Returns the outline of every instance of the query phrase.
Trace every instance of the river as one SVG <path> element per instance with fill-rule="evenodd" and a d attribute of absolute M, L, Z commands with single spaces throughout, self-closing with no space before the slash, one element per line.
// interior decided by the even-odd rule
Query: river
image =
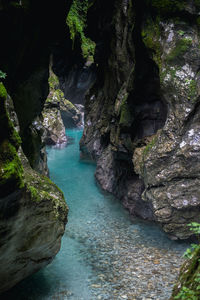
<path fill-rule="evenodd" d="M 188 244 L 169 240 L 165 234 L 154 224 L 132 217 L 113 196 L 103 193 L 96 183 L 94 178 L 95 164 L 80 159 L 79 146 L 82 131 L 77 129 L 69 129 L 66 134 L 71 138 L 68 146 L 64 148 L 48 148 L 48 164 L 51 178 L 63 191 L 70 209 L 65 234 L 63 238 L 61 250 L 52 263 L 36 274 L 23 281 L 6 294 L 3 299 L 32 300 L 66 299 L 75 300 L 96 300 L 100 299 L 121 300 L 125 299 L 148 300 L 153 299 L 157 300 L 168 299 L 178 272 L 179 267 L 182 262 L 182 255 Z"/>

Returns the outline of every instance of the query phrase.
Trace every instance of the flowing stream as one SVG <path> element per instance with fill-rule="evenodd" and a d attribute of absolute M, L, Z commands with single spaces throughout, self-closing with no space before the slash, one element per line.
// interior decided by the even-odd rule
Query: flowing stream
<path fill-rule="evenodd" d="M 55 148 L 48 148 L 48 163 L 51 178 L 64 192 L 70 210 L 65 234 L 63 238 L 61 250 L 52 263 L 42 270 L 22 282 L 5 295 L 3 299 L 32 300 L 63 299 L 78 300 L 94 300 L 103 299 L 118 300 L 127 299 L 148 300 L 153 299 L 157 300 L 168 299 L 178 272 L 179 267 L 182 262 L 182 255 L 188 245 L 184 242 L 180 243 L 169 240 L 159 227 L 151 223 L 142 221 L 136 218 L 130 217 L 128 213 L 115 198 L 102 192 L 96 183 L 94 178 L 95 164 L 80 159 L 79 148 L 79 142 L 82 132 L 81 130 L 66 130 L 71 142 L 67 147 L 61 149 Z"/>

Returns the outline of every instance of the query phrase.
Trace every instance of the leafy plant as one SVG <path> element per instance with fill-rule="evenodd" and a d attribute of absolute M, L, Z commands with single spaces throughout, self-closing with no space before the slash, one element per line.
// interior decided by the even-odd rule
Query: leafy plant
<path fill-rule="evenodd" d="M 185 257 L 190 260 L 189 264 L 189 268 L 187 272 L 181 276 L 186 276 L 182 286 L 178 294 L 173 298 L 175 299 L 188 300 L 196 300 L 200 299 L 200 282 L 199 263 L 200 261 L 199 256 L 200 244 L 191 244 L 191 247 L 187 249 L 185 253 L 184 252 L 184 257 Z M 189 226 L 191 231 L 197 236 L 198 241 L 199 241 L 200 233 L 200 224 L 196 222 L 191 223 L 187 225 Z"/>
<path fill-rule="evenodd" d="M 198 245 L 196 244 L 191 244 L 191 247 L 187 249 L 185 250 L 187 251 L 185 251 L 183 256 L 188 259 L 192 258 L 192 257 L 194 250 L 198 248 Z"/>
<path fill-rule="evenodd" d="M 194 222 L 191 223 L 187 225 L 189 226 L 191 231 L 193 231 L 195 235 L 197 235 L 198 240 L 199 240 L 200 230 L 200 223 Z"/>
<path fill-rule="evenodd" d="M 7 75 L 7 74 L 0 70 L 0 79 L 5 79 Z"/>
<path fill-rule="evenodd" d="M 174 299 L 189 300 L 198 300 L 198 297 L 196 296 L 194 291 L 190 289 L 185 286 L 184 285 L 178 295 L 174 297 Z"/>

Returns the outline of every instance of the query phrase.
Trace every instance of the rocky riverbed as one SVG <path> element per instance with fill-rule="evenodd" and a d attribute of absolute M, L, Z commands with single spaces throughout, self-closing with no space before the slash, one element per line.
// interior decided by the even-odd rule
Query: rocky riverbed
<path fill-rule="evenodd" d="M 95 281 L 93 278 L 89 279 L 88 285 L 92 290 L 93 299 L 111 299 L 120 300 L 124 299 L 135 300 L 165 300 L 169 299 L 174 284 L 177 278 L 179 272 L 179 268 L 183 261 L 182 254 L 187 244 L 176 243 L 167 239 L 167 237 L 155 226 L 141 221 L 137 219 L 132 219 L 131 223 L 127 222 L 123 223 L 121 219 L 113 220 L 105 219 L 105 226 L 101 228 L 96 224 L 96 220 L 89 222 L 84 235 L 81 236 L 70 227 L 68 229 L 72 238 L 77 239 L 86 247 L 87 251 L 83 251 L 83 254 L 95 273 Z M 95 231 L 91 234 L 91 228 L 98 230 L 98 237 Z M 70 299 L 79 299 L 72 295 Z M 79 300 L 84 298 L 80 296 Z"/>

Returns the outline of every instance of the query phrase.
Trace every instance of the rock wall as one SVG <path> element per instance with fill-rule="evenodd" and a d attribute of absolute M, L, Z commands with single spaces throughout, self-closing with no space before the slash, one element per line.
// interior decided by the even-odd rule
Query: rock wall
<path fill-rule="evenodd" d="M 32 169 L 20 146 L 21 140 L 13 124 L 19 127 L 12 103 L 2 83 L 0 85 L 1 120 L 0 123 L 1 130 L 0 149 L 0 163 L 1 167 L 0 178 L 0 260 L 1 267 L 0 272 L 0 293 L 10 288 L 23 279 L 41 268 L 50 262 L 60 249 L 61 238 L 64 233 L 64 230 L 67 219 L 67 208 L 63 194 L 48 178 L 38 173 Z M 7 107 L 9 107 L 11 118 L 9 116 Z"/>
<path fill-rule="evenodd" d="M 85 99 L 85 95 L 90 87 L 93 83 L 96 77 L 96 70 L 95 66 L 89 58 L 84 58 L 82 53 L 81 46 L 81 42 L 79 34 L 76 35 L 73 42 L 71 39 L 70 41 L 62 40 L 58 43 L 56 45 L 53 50 L 53 64 L 52 68 L 54 73 L 58 76 L 60 84 L 59 87 L 64 93 L 64 97 L 74 104 L 79 104 L 84 105 Z"/>
<path fill-rule="evenodd" d="M 199 71 L 200 40 L 199 35 L 199 4 L 195 1 L 176 1 L 172 4 L 168 1 L 126 1 L 114 0 L 106 4 L 106 13 L 104 9 L 105 3 L 101 1 L 96 1 L 89 14 L 88 25 L 88 32 L 97 45 L 95 62 L 98 66 L 97 71 L 97 78 L 88 95 L 85 108 L 86 112 L 84 133 L 81 142 L 81 149 L 84 155 L 88 155 L 97 161 L 96 177 L 103 189 L 116 195 L 132 213 L 160 223 L 165 231 L 173 238 L 188 238 L 191 234 L 187 225 L 192 221 L 200 221 L 200 201 L 198 189 L 199 175 L 199 127 L 198 123 L 199 113 L 199 94 L 200 90 Z"/>
<path fill-rule="evenodd" d="M 48 178 L 40 173 L 47 174 L 47 170 L 44 146 L 41 142 L 41 137 L 43 133 L 43 128 L 41 122 L 41 112 L 48 93 L 49 61 L 50 54 L 56 43 L 61 39 L 65 38 L 65 27 L 66 17 L 71 1 L 62 1 L 58 3 L 46 1 L 5 1 L 1 0 L 0 6 L 1 47 L 0 52 L 0 70 L 6 73 L 7 77 L 4 81 L 6 88 L 0 82 L 0 219 L 0 293 L 12 287 L 21 280 L 35 272 L 50 262 L 59 251 L 62 237 L 67 219 L 67 207 L 62 192 Z M 11 101 L 7 94 L 6 89 L 12 97 L 14 108 Z M 51 22 L 55 18 L 57 22 Z"/>
<path fill-rule="evenodd" d="M 19 121 L 20 127 L 20 133 L 22 140 L 22 148 L 30 163 L 33 168 L 41 172 L 45 173 L 46 167 L 44 163 L 44 146 L 41 142 L 42 128 L 40 115 L 45 101 L 49 92 L 48 88 L 49 66 L 50 55 L 55 49 L 57 44 L 68 37 L 66 27 L 66 16 L 72 1 L 60 1 L 58 6 L 53 0 L 50 4 L 47 0 L 42 2 L 29 0 L 30 1 L 21 1 L 22 5 L 17 1 L 1 1 L 0 18 L 0 26 L 5 29 L 1 31 L 1 40 L 2 46 L 0 50 L 0 62 L 1 70 L 7 73 L 5 84 L 7 89 L 13 100 Z M 51 22 L 56 18 L 57 22 Z"/>
<path fill-rule="evenodd" d="M 152 203 L 156 220 L 162 224 L 163 228 L 166 232 L 179 238 L 185 238 L 191 234 L 188 230 L 187 224 L 191 221 L 200 221 L 200 199 L 198 190 L 200 165 L 199 164 L 199 149 L 200 145 L 199 130 L 199 124 L 200 76 L 199 72 L 200 54 L 199 46 L 200 42 L 198 19 L 199 8 L 190 2 L 189 4 L 185 2 L 182 7 L 178 7 L 174 17 L 168 18 L 164 18 L 162 10 L 155 6 L 156 11 L 162 19 L 158 19 L 147 18 L 142 30 L 144 43 L 148 48 L 154 51 L 153 58 L 159 67 L 160 79 L 162 96 L 165 100 L 167 104 L 168 110 L 167 118 L 164 126 L 160 132 L 159 130 L 150 143 L 143 150 L 137 148 L 133 159 L 136 168 L 143 179 L 145 184 L 145 190 L 143 194 L 145 201 Z M 153 42 L 149 40 L 148 35 L 152 32 L 156 32 Z M 168 7 L 168 12 L 170 15 L 170 7 Z M 181 12 L 186 15 L 180 16 Z"/>
<path fill-rule="evenodd" d="M 60 88 L 60 83 L 58 78 L 50 68 L 50 72 L 49 81 L 50 91 L 48 96 L 45 102 L 44 107 L 42 111 L 42 116 L 44 131 L 42 136 L 42 140 L 45 145 L 50 145 L 65 146 L 67 143 L 67 138 L 65 132 L 66 128 L 70 128 L 83 127 L 84 109 L 83 105 L 79 104 L 73 105 L 70 101 L 65 98 L 64 94 Z"/>

